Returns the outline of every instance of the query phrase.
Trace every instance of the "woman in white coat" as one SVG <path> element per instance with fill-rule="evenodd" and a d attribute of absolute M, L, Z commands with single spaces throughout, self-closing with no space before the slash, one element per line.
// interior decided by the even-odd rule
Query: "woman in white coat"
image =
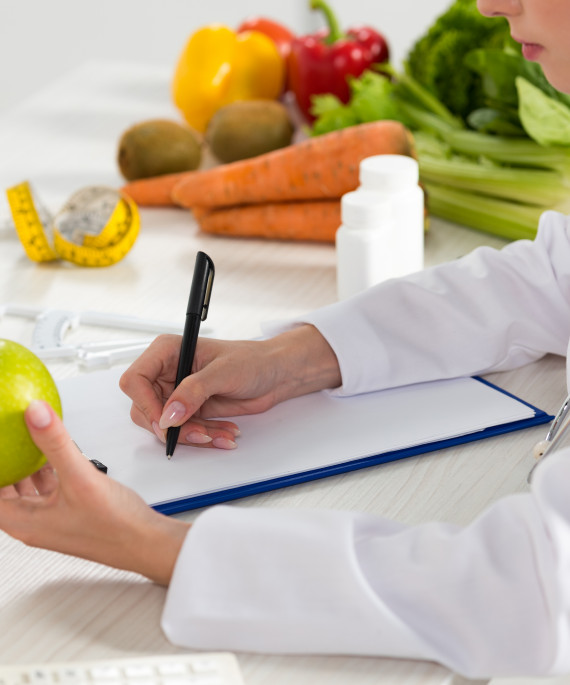
<path fill-rule="evenodd" d="M 507 674 L 550 674 L 570 672 L 570 449 L 559 450 L 538 467 L 531 492 L 502 499 L 466 528 L 436 522 L 411 527 L 363 513 L 214 507 L 199 516 L 193 526 L 152 512 L 137 495 L 103 475 L 78 455 L 62 424 L 48 405 L 33 401 L 26 413 L 28 428 L 52 465 L 14 488 L 5 489 L 0 504 L 0 528 L 25 542 L 138 572 L 169 587 L 162 622 L 164 631 L 174 643 L 190 647 L 292 653 L 333 653 L 379 655 L 435 660 L 471 678 Z M 373 288 L 349 301 L 318 310 L 264 342 L 199 341 L 194 373 L 172 393 L 180 340 L 172 336 L 161 337 L 123 376 L 122 387 L 133 400 L 132 419 L 163 438 L 166 427 L 180 424 L 182 441 L 207 447 L 234 449 L 239 428 L 233 423 L 210 421 L 207 417 L 260 412 L 289 397 L 325 388 L 335 393 L 352 394 L 414 382 L 510 369 L 550 353 L 566 355 L 570 336 L 570 218 L 551 212 L 542 217 L 536 241 L 516 241 L 499 252 L 485 247 L 460 260 Z M 483 14 L 506 16 L 527 58 L 539 61 L 554 87 L 570 92 L 570 0 L 478 0 Z"/>

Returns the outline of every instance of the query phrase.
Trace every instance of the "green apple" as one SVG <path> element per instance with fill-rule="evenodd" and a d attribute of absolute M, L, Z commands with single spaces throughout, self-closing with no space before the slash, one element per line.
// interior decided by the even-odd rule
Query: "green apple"
<path fill-rule="evenodd" d="M 61 403 L 57 387 L 49 371 L 40 359 L 26 347 L 10 340 L 0 339 L 0 487 L 16 483 L 39 469 L 47 460 L 31 439 L 24 420 L 24 411 L 32 400 L 39 399 L 47 401 L 60 416 L 62 415 Z"/>

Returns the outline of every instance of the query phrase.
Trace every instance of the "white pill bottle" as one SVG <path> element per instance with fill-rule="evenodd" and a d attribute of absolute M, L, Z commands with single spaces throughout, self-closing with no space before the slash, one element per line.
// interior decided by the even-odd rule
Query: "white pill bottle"
<path fill-rule="evenodd" d="M 364 159 L 360 165 L 359 173 L 360 185 L 357 190 L 346 194 L 341 198 L 341 211 L 342 223 L 336 234 L 337 268 L 337 288 L 339 300 L 345 299 L 387 279 L 399 277 L 421 270 L 424 262 L 424 194 L 419 184 L 419 170 L 417 160 L 401 155 L 379 155 Z"/>

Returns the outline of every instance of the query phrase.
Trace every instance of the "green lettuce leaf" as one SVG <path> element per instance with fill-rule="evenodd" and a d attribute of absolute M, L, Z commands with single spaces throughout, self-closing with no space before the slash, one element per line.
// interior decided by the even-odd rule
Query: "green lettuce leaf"
<path fill-rule="evenodd" d="M 525 130 L 529 136 L 541 145 L 557 145 L 566 146 L 570 145 L 570 109 L 563 103 L 550 97 L 542 90 L 534 85 L 524 78 L 519 76 L 516 80 L 516 85 L 519 101 L 519 116 Z"/>

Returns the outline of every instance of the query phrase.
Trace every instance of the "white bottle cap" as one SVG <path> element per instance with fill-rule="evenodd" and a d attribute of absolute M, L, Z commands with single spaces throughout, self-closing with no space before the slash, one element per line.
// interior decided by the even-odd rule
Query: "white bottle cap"
<path fill-rule="evenodd" d="M 376 192 L 371 192 L 364 190 L 345 193 L 341 199 L 341 213 L 342 223 L 350 228 L 363 229 L 376 229 L 386 225 L 386 223 L 392 221 L 392 213 L 390 203 L 380 198 Z"/>
<path fill-rule="evenodd" d="M 419 181 L 419 169 L 418 162 L 412 157 L 401 155 L 376 155 L 362 160 L 359 169 L 359 177 L 361 185 L 367 189 L 381 191 L 399 191 L 410 185 L 417 185 Z"/>

